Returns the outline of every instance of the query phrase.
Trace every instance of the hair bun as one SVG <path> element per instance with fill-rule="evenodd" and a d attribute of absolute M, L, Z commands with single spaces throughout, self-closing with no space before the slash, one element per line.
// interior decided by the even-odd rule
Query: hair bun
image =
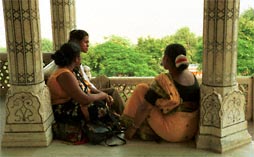
<path fill-rule="evenodd" d="M 177 68 L 181 66 L 182 65 L 189 65 L 189 63 L 186 56 L 181 54 L 177 56 L 175 60 L 175 65 Z"/>

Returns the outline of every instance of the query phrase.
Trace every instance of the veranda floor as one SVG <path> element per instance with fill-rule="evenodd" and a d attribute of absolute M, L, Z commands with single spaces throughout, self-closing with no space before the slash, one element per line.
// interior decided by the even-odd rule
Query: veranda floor
<path fill-rule="evenodd" d="M 245 145 L 235 149 L 226 152 L 221 154 L 206 150 L 196 149 L 195 142 L 193 141 L 182 143 L 168 143 L 164 142 L 162 143 L 150 142 L 146 142 L 137 140 L 133 141 L 127 141 L 126 145 L 114 147 L 109 147 L 98 145 L 92 145 L 88 144 L 80 145 L 71 145 L 55 140 L 47 147 L 11 148 L 0 147 L 0 157 L 218 157 L 216 156 L 225 157 L 254 157 L 254 125 L 253 121 L 248 123 L 248 129 L 253 139 L 251 143 Z M 0 141 L 3 134 L 4 121 L 5 117 L 3 97 L 0 102 L 0 123 Z"/>

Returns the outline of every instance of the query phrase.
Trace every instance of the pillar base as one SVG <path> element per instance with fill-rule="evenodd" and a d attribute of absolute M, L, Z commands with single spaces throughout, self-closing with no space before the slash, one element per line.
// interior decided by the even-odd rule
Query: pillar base
<path fill-rule="evenodd" d="M 2 139 L 2 143 L 1 146 L 4 147 L 45 147 L 49 145 L 52 141 L 53 137 L 52 130 L 52 128 L 50 124 L 47 129 L 44 131 L 36 131 L 18 132 L 4 132 Z M 52 123 L 53 117 L 52 115 L 49 119 L 50 123 L 51 121 Z M 41 125 L 43 125 L 42 123 Z"/>
<path fill-rule="evenodd" d="M 233 134 L 228 135 L 224 137 L 219 137 L 211 135 L 198 135 L 197 139 L 196 146 L 198 149 L 207 149 L 212 150 L 216 152 L 222 153 L 229 150 L 242 146 L 242 145 L 250 143 L 252 139 L 247 129 L 235 133 Z"/>
<path fill-rule="evenodd" d="M 41 83 L 36 85 L 26 86 L 14 86 L 14 85 L 9 88 L 8 93 L 6 99 L 6 113 L 5 126 L 4 132 L 2 138 L 2 142 L 1 147 L 19 147 L 48 146 L 51 142 L 53 138 L 52 125 L 54 118 L 51 105 L 49 91 L 47 87 L 44 82 Z"/>

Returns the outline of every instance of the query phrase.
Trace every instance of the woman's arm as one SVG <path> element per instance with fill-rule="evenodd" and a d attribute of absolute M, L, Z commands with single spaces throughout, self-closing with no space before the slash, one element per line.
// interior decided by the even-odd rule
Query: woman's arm
<path fill-rule="evenodd" d="M 90 88 L 91 92 L 91 93 L 95 94 L 102 93 L 108 94 L 106 95 L 108 95 L 107 98 L 105 99 L 108 105 L 112 105 L 114 101 L 113 97 L 107 93 L 96 88 L 97 89 L 93 88 Z"/>
<path fill-rule="evenodd" d="M 91 86 L 90 91 L 91 89 L 91 93 L 97 94 L 98 93 L 103 92 L 99 90 L 100 89 L 94 88 Z"/>
<path fill-rule="evenodd" d="M 66 73 L 63 73 L 57 77 L 57 80 L 60 85 L 67 94 L 76 101 L 80 103 L 80 104 L 87 105 L 94 101 L 99 100 L 103 100 L 107 98 L 108 96 L 106 93 L 102 92 L 95 94 L 89 94 L 89 95 L 83 92 L 80 87 L 79 88 L 78 82 L 76 78 L 73 74 L 65 72 Z"/>

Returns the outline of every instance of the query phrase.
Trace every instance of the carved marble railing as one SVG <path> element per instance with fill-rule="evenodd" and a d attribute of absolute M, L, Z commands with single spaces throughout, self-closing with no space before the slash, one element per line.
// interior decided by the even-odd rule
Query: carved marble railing
<path fill-rule="evenodd" d="M 151 83 L 153 79 L 153 77 L 110 77 L 111 85 L 117 89 L 121 95 L 124 100 L 126 101 L 128 97 L 132 92 L 135 87 L 138 83 Z M 254 78 L 249 76 L 250 77 L 237 77 L 237 80 L 239 85 L 239 89 L 244 93 L 246 100 L 246 104 L 245 108 L 246 118 L 248 120 L 253 120 L 253 113 L 254 107 L 253 109 L 254 99 L 254 95 L 253 91 L 254 87 Z M 202 79 L 203 78 L 199 77 L 198 76 L 198 80 L 200 84 Z"/>
<path fill-rule="evenodd" d="M 153 77 L 109 77 L 111 82 L 111 85 L 117 89 L 121 95 L 124 101 L 126 101 L 128 97 L 132 92 L 135 87 L 138 83 L 150 83 L 153 79 Z M 246 119 L 249 120 L 253 119 L 253 113 L 254 107 L 253 109 L 254 99 L 254 77 L 248 76 L 244 77 L 240 76 L 236 78 L 239 84 L 239 89 L 244 92 L 246 99 L 246 105 L 245 109 L 246 115 Z M 5 96 L 7 91 L 9 87 L 9 75 L 8 70 L 7 57 L 6 53 L 0 53 L 0 96 Z M 50 57 L 51 53 L 43 53 L 44 64 L 46 65 L 51 61 Z M 202 78 L 198 77 L 199 82 L 201 83 L 201 79 Z"/>

